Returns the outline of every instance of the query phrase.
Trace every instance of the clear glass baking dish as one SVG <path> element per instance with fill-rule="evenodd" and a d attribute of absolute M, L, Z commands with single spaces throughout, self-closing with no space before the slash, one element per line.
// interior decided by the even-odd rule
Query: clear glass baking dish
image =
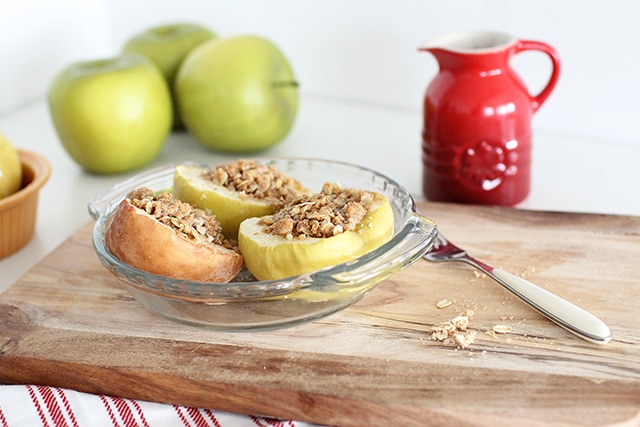
<path fill-rule="evenodd" d="M 271 165 L 299 180 L 312 191 L 319 191 L 325 182 L 338 182 L 344 187 L 367 189 L 382 193 L 389 199 L 394 213 L 394 235 L 390 241 L 373 251 L 355 260 L 298 276 L 272 281 L 257 281 L 244 269 L 231 283 L 208 283 L 179 280 L 149 273 L 132 267 L 120 261 L 107 250 L 104 240 L 104 227 L 109 215 L 130 190 L 143 186 L 156 190 L 171 190 L 175 164 L 159 167 L 137 175 L 96 196 L 88 205 L 89 213 L 96 220 L 92 238 L 95 251 L 100 261 L 121 283 L 142 306 L 163 317 L 186 324 L 218 330 L 244 330 L 271 329 L 291 326 L 315 320 L 337 312 L 355 303 L 369 293 L 381 281 L 416 262 L 431 248 L 438 233 L 434 222 L 416 213 L 414 200 L 406 189 L 389 177 L 366 168 L 343 162 L 309 159 L 255 159 Z"/>

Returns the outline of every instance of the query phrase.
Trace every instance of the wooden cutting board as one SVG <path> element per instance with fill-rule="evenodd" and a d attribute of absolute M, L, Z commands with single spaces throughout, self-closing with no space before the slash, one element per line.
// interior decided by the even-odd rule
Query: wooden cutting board
<path fill-rule="evenodd" d="M 432 264 L 422 260 L 380 284 L 369 296 L 342 312 L 317 322 L 278 331 L 233 333 L 209 331 L 173 323 L 149 313 L 139 305 L 98 262 L 90 245 L 91 223 L 86 225 L 0 296 L 0 382 L 45 384 L 87 392 L 344 426 L 535 426 L 638 425 L 640 421 L 640 217 L 523 211 L 514 209 L 429 203 L 420 205 L 422 212 L 437 222 L 442 232 L 477 257 L 526 278 L 594 313 L 609 325 L 615 337 L 606 346 L 588 343 L 555 326 L 489 279 L 462 264 Z M 476 336 L 468 349 L 430 339 L 432 328 L 466 312 Z M 494 325 L 510 325 L 511 333 L 493 334 Z M 438 309 L 437 303 L 447 298 L 452 304 Z"/>

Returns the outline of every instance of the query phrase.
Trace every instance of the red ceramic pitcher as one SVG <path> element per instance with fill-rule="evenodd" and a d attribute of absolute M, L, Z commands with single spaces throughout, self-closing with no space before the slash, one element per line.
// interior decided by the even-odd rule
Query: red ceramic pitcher
<path fill-rule="evenodd" d="M 422 136 L 423 164 L 423 191 L 427 199 L 435 201 L 513 206 L 525 199 L 530 191 L 531 147 L 531 118 L 550 95 L 558 80 L 560 69 L 559 54 L 550 46 L 539 41 L 520 40 L 506 34 L 491 32 L 471 32 L 442 36 L 419 49 L 432 53 L 438 61 L 440 70 L 427 88 L 424 99 L 424 124 Z M 526 50 L 542 51 L 551 59 L 552 69 L 548 82 L 538 95 L 531 95 L 521 79 L 509 65 L 510 57 Z"/>

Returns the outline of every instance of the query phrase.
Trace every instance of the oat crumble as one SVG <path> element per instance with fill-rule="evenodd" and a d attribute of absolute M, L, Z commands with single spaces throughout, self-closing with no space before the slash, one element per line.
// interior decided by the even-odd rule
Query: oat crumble
<path fill-rule="evenodd" d="M 439 309 L 443 309 L 450 306 L 453 302 L 451 300 L 447 299 L 441 299 L 443 300 L 439 300 L 436 304 L 436 307 Z"/>
<path fill-rule="evenodd" d="M 496 333 L 501 334 L 506 334 L 511 332 L 512 331 L 512 327 L 508 325 L 504 324 L 498 324 L 493 326 L 491 330 Z"/>
<path fill-rule="evenodd" d="M 331 237 L 347 231 L 354 231 L 356 227 L 370 212 L 374 201 L 374 192 L 357 189 L 342 189 L 340 184 L 324 183 L 321 193 L 300 196 L 292 200 L 274 214 L 261 218 L 260 223 L 265 225 L 264 232 L 290 239 L 322 238 Z"/>
<path fill-rule="evenodd" d="M 431 340 L 442 342 L 448 345 L 454 345 L 460 348 L 467 348 L 475 341 L 476 331 L 469 329 L 469 316 L 463 315 L 459 315 L 441 325 L 434 327 L 430 336 Z"/>
<path fill-rule="evenodd" d="M 202 178 L 233 191 L 241 193 L 249 197 L 270 202 L 280 206 L 300 194 L 302 186 L 298 181 L 277 170 L 275 166 L 262 164 L 252 160 L 243 159 L 217 166 L 202 173 Z"/>
<path fill-rule="evenodd" d="M 131 191 L 126 197 L 133 206 L 143 210 L 163 224 L 168 226 L 186 238 L 199 243 L 220 245 L 228 249 L 237 250 L 237 244 L 233 241 L 226 239 L 222 233 L 222 229 L 215 217 L 194 206 L 174 198 L 170 192 L 164 192 L 157 197 L 150 188 L 143 187 Z"/>

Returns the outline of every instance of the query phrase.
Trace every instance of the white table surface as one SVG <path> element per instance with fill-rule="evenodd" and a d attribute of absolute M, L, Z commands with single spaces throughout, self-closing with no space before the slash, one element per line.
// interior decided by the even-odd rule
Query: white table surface
<path fill-rule="evenodd" d="M 255 155 L 265 157 L 309 157 L 346 160 L 385 173 L 407 187 L 417 198 L 421 200 L 421 152 L 420 147 L 421 113 L 312 97 L 303 97 L 295 127 L 286 140 L 269 150 Z M 633 215 L 640 215 L 640 198 L 636 187 L 640 181 L 640 145 L 556 134 L 536 129 L 534 120 L 532 191 L 529 196 L 518 208 L 554 211 L 565 211 Z M 119 175 L 103 176 L 87 174 L 67 155 L 59 141 L 51 123 L 46 103 L 38 102 L 0 117 L 0 130 L 16 147 L 36 151 L 45 156 L 52 164 L 52 175 L 41 191 L 35 237 L 24 248 L 0 261 L 0 292 L 5 290 L 30 268 L 88 221 L 87 203 L 95 195 L 141 170 Z M 144 169 L 168 163 L 189 160 L 214 162 L 234 159 L 239 155 L 221 155 L 204 148 L 185 132 L 172 134 L 160 156 Z"/>

